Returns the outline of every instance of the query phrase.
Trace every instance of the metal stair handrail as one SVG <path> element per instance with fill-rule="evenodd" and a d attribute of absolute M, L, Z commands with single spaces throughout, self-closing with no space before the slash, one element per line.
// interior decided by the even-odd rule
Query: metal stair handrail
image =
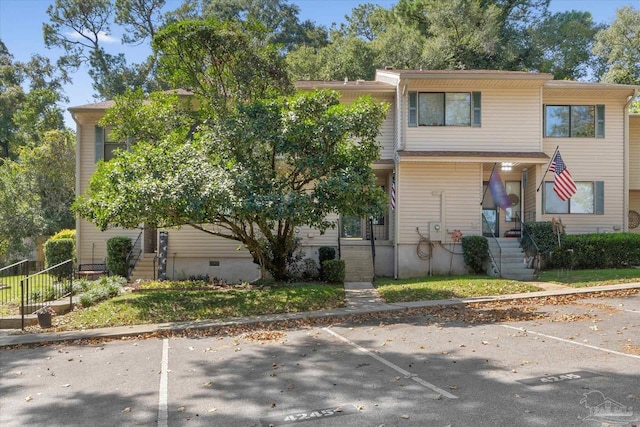
<path fill-rule="evenodd" d="M 492 262 L 495 267 L 498 271 L 498 275 L 501 279 L 502 275 L 502 249 L 495 235 L 495 230 L 491 227 L 483 212 L 482 216 L 483 224 L 486 225 L 488 230 L 491 230 L 491 237 L 495 243 L 498 249 L 498 253 L 499 261 L 500 262 L 496 261 L 495 257 L 490 247 L 488 251 Z"/>

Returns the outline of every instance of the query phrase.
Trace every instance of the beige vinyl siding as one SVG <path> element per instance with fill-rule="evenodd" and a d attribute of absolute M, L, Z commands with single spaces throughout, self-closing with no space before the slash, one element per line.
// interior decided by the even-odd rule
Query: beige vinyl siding
<path fill-rule="evenodd" d="M 305 247 L 315 247 L 326 246 L 337 247 L 338 243 L 338 230 L 337 226 L 332 229 L 327 229 L 324 234 L 320 234 L 319 230 L 306 226 L 299 227 L 300 232 L 297 233 L 297 237 L 301 238 L 301 245 Z M 332 214 L 326 218 L 330 221 L 337 223 L 338 215 Z"/>
<path fill-rule="evenodd" d="M 482 190 L 481 180 L 482 176 L 481 164 L 477 163 L 399 163 L 398 195 L 400 200 L 396 213 L 399 221 L 399 244 L 410 244 L 419 242 L 419 236 L 415 229 L 419 227 L 421 233 L 426 236 L 428 232 L 429 222 L 444 222 L 444 229 L 451 231 L 458 228 L 465 235 L 476 235 L 481 234 L 480 222 L 481 214 L 481 207 L 480 203 Z M 439 192 L 443 194 L 444 206 L 441 210 L 441 198 Z"/>
<path fill-rule="evenodd" d="M 378 139 L 381 147 L 380 154 L 381 159 L 394 159 L 395 120 L 394 93 L 390 93 L 388 94 L 373 94 L 372 96 L 375 101 L 380 102 L 384 102 L 388 104 L 387 115 L 380 129 L 380 133 Z M 341 94 L 340 101 L 346 104 L 350 104 L 357 98 L 366 95 L 361 92 L 346 92 Z"/>
<path fill-rule="evenodd" d="M 105 262 L 107 254 L 106 247 L 108 239 L 118 236 L 123 236 L 130 237 L 133 241 L 137 238 L 141 231 L 140 229 L 132 229 L 128 230 L 117 228 L 109 229 L 103 232 L 98 229 L 95 225 L 82 219 L 77 222 L 77 233 L 78 237 L 77 246 L 77 253 L 78 263 L 100 263 Z"/>
<path fill-rule="evenodd" d="M 597 232 L 605 229 L 610 230 L 615 226 L 623 227 L 624 213 L 624 126 L 623 103 L 620 99 L 591 99 L 583 97 L 570 98 L 572 97 L 552 98 L 545 98 L 545 105 L 586 105 L 605 104 L 605 138 L 547 138 L 543 140 L 545 152 L 552 156 L 558 145 L 562 158 L 574 181 L 604 181 L 605 200 L 604 205 L 605 210 L 604 215 L 586 214 L 542 214 L 542 220 L 547 221 L 561 217 L 568 234 Z M 549 172 L 545 178 L 545 182 L 553 182 L 553 175 Z"/>
<path fill-rule="evenodd" d="M 640 115 L 630 116 L 629 125 L 629 186 L 631 190 L 640 190 Z"/>
<path fill-rule="evenodd" d="M 88 187 L 90 178 L 96 168 L 95 163 L 95 128 L 102 113 L 102 111 L 99 116 L 88 117 L 83 120 L 82 124 L 79 128 L 80 132 L 79 139 L 80 149 L 80 165 L 79 172 L 80 194 L 84 194 Z"/>
<path fill-rule="evenodd" d="M 249 252 L 243 248 L 241 243 L 235 240 L 228 239 L 212 235 L 196 229 L 190 226 L 163 230 L 168 232 L 168 256 L 172 257 L 185 258 L 209 257 L 218 258 L 250 258 Z"/>
<path fill-rule="evenodd" d="M 481 106 L 482 116 L 481 127 L 424 126 L 408 127 L 405 119 L 403 124 L 406 134 L 405 150 L 450 150 L 473 151 L 540 151 L 541 118 L 540 105 L 540 92 L 538 88 L 525 88 L 511 89 L 472 87 L 430 86 L 428 87 L 411 87 L 410 91 L 427 92 L 468 92 L 477 91 L 481 92 Z M 408 97 L 404 96 L 405 117 L 408 117 Z"/>
<path fill-rule="evenodd" d="M 523 199 L 524 203 L 523 222 L 531 222 L 536 221 L 536 192 L 539 178 L 537 176 L 535 167 L 530 167 L 526 172 L 527 177 L 526 181 L 527 181 L 524 191 Z M 546 168 L 545 164 L 542 168 Z"/>

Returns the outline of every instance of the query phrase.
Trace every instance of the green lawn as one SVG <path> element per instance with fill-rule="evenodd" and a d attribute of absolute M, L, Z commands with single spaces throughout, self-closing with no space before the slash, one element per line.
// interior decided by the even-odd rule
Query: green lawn
<path fill-rule="evenodd" d="M 501 279 L 485 276 L 437 276 L 414 279 L 403 279 L 397 280 L 386 278 L 378 278 L 375 285 L 381 296 L 389 303 L 428 300 L 433 300 L 506 294 L 539 291 L 538 287 L 522 282 L 511 280 Z"/>
<path fill-rule="evenodd" d="M 573 287 L 585 287 L 625 283 L 640 282 L 640 268 L 628 268 L 626 269 L 603 269 L 581 270 L 552 270 L 540 272 L 540 281 L 551 282 Z"/>
<path fill-rule="evenodd" d="M 165 322 L 207 320 L 243 316 L 318 310 L 344 306 L 344 288 L 340 285 L 316 284 L 296 284 L 277 285 L 261 288 L 253 288 L 245 286 L 232 287 L 222 290 L 195 290 L 191 291 L 171 290 L 151 290 L 140 292 L 128 293 L 85 309 L 77 310 L 64 316 L 54 316 L 55 327 L 60 330 L 67 330 Z"/>

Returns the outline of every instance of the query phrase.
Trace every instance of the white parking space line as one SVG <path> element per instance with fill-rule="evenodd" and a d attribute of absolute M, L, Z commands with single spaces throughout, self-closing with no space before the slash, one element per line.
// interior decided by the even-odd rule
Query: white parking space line
<path fill-rule="evenodd" d="M 167 337 L 163 341 L 160 379 L 159 392 L 158 417 L 158 427 L 168 427 L 168 347 L 169 347 Z"/>
<path fill-rule="evenodd" d="M 458 397 L 420 378 L 415 374 L 409 372 L 363 347 L 357 344 L 345 337 L 327 328 L 323 328 L 324 331 L 356 348 L 365 354 L 369 356 L 400 373 L 406 378 L 410 379 L 419 384 L 440 394 L 445 397 L 452 399 L 457 399 Z"/>
<path fill-rule="evenodd" d="M 601 347 L 595 346 L 566 339 L 532 331 L 528 329 L 506 325 L 500 325 L 506 328 L 515 330 L 529 334 L 535 335 L 563 342 L 596 350 L 617 355 L 631 358 L 640 359 L 640 355 L 634 355 L 616 351 Z"/>
<path fill-rule="evenodd" d="M 640 314 L 640 311 L 636 310 L 631 310 L 625 309 L 622 311 L 638 314 Z"/>

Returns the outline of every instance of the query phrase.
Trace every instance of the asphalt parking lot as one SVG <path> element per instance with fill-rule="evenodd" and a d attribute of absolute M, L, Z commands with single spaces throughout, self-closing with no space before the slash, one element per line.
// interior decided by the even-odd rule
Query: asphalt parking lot
<path fill-rule="evenodd" d="M 228 336 L 127 339 L 76 345 L 57 345 L 0 350 L 0 423 L 3 427 L 36 425 L 59 426 L 282 426 L 631 426 L 640 424 L 640 294 L 616 298 L 575 299 L 565 305 L 534 303 L 447 309 L 441 313 L 343 323 L 325 326 L 273 331 L 257 330 Z M 493 310 L 509 310 L 499 323 L 490 320 Z"/>

